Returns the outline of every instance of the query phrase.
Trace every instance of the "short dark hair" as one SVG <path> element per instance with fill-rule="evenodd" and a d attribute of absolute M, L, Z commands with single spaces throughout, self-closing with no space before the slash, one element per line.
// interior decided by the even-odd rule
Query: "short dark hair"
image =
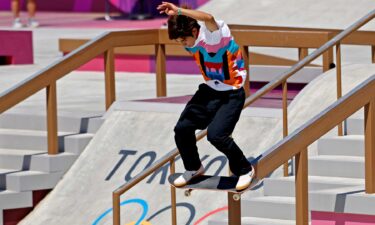
<path fill-rule="evenodd" d="M 199 29 L 201 27 L 200 26 L 196 20 L 190 17 L 182 15 L 173 15 L 168 18 L 168 29 L 169 39 L 173 40 L 174 39 L 182 38 L 190 36 L 193 36 L 192 32 L 194 27 L 195 28 Z M 181 8 L 188 8 L 190 7 L 184 6 Z"/>

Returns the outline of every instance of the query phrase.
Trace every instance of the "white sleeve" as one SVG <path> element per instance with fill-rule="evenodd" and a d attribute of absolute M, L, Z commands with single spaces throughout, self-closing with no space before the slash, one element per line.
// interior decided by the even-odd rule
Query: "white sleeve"
<path fill-rule="evenodd" d="M 212 31 L 208 30 L 204 23 L 201 24 L 202 32 L 203 30 L 206 41 L 207 44 L 213 45 L 217 44 L 221 42 L 222 38 L 229 38 L 231 37 L 231 33 L 229 28 L 227 24 L 223 21 L 221 20 L 217 20 L 216 22 L 218 26 L 219 29 L 215 31 L 211 32 Z"/>

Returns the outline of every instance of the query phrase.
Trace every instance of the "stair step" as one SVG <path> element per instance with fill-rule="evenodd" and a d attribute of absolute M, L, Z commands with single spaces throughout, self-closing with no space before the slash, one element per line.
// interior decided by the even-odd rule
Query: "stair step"
<path fill-rule="evenodd" d="M 8 169 L 21 170 L 27 170 L 30 168 L 31 160 L 31 156 L 46 153 L 45 151 L 28 150 L 8 149 L 0 149 L 0 168 Z"/>
<path fill-rule="evenodd" d="M 36 155 L 32 156 L 31 159 L 30 170 L 34 171 L 38 171 L 50 173 L 59 172 L 64 172 L 68 170 L 78 157 L 79 156 L 71 153 L 60 153 L 56 155 L 49 155 L 45 153 L 44 154 Z"/>
<path fill-rule="evenodd" d="M 242 217 L 241 220 L 241 225 L 295 225 L 295 221 L 293 220 L 289 220 L 271 219 L 266 218 L 248 217 Z M 208 225 L 226 225 L 228 224 L 228 220 L 226 219 L 218 221 L 212 220 L 208 222 Z"/>
<path fill-rule="evenodd" d="M 363 135 L 364 133 L 364 120 L 362 119 L 356 118 L 354 119 L 348 119 L 347 122 L 347 134 L 352 135 Z"/>
<path fill-rule="evenodd" d="M 318 140 L 318 154 L 321 155 L 331 155 L 354 156 L 364 156 L 364 136 L 362 135 L 350 135 L 346 136 L 325 138 L 323 138 Z"/>
<path fill-rule="evenodd" d="M 308 179 L 309 182 L 308 187 L 310 192 L 313 191 L 323 190 L 337 188 L 352 186 L 364 185 L 364 179 L 347 178 L 335 177 L 311 176 L 309 176 Z M 295 176 L 290 176 L 286 177 L 270 178 L 264 179 L 264 196 L 278 196 L 295 197 Z"/>
<path fill-rule="evenodd" d="M 69 136 L 65 138 L 64 151 L 68 153 L 77 154 L 75 155 L 80 155 L 85 148 L 92 139 L 94 136 L 94 134 L 90 133 L 85 133 L 83 134 L 79 134 L 71 136 Z"/>
<path fill-rule="evenodd" d="M 2 214 L 2 210 L 7 209 L 13 209 L 31 207 L 33 206 L 33 195 L 31 191 L 25 192 L 18 192 L 6 190 L 2 190 L 4 191 L 0 191 L 0 211 Z"/>
<path fill-rule="evenodd" d="M 2 190 L 6 189 L 6 178 L 8 175 L 19 171 L 19 170 L 10 169 L 6 169 L 0 168 L 0 190 Z"/>
<path fill-rule="evenodd" d="M 241 209 L 241 213 L 242 217 L 254 217 L 274 219 L 289 220 L 295 220 L 295 197 L 271 196 L 260 196 L 262 197 L 257 197 L 246 200 L 242 200 Z"/>
<path fill-rule="evenodd" d="M 316 176 L 341 177 L 352 178 L 364 178 L 365 172 L 364 161 L 364 157 L 353 156 L 323 155 L 313 156 L 309 157 L 309 167 L 308 172 L 309 170 L 309 175 Z"/>
<path fill-rule="evenodd" d="M 45 131 L 24 130 L 4 129 L 0 129 L 0 148 L 21 149 L 38 150 L 42 150 L 47 151 L 47 132 Z M 64 137 L 67 136 L 77 134 L 70 132 L 58 132 L 59 145 L 59 149 L 62 150 L 64 146 Z"/>
<path fill-rule="evenodd" d="M 346 187 L 334 189 L 317 191 L 309 194 L 310 204 L 310 210 L 321 211 L 335 212 L 368 215 L 375 215 L 375 194 L 366 194 L 363 185 L 360 186 L 352 187 Z"/>
<path fill-rule="evenodd" d="M 314 211 L 319 211 L 343 213 L 371 215 L 375 215 L 375 194 L 366 194 L 364 191 L 364 185 L 360 186 L 355 186 L 315 191 L 309 192 L 309 210 Z M 295 197 L 269 196 L 263 196 L 242 201 L 242 216 L 247 217 L 255 217 L 286 220 L 295 220 Z"/>
<path fill-rule="evenodd" d="M 38 171 L 23 171 L 19 172 L 13 173 L 6 176 L 6 189 L 21 192 L 21 191 L 40 190 L 51 189 L 55 187 L 58 182 L 62 177 L 64 173 L 63 172 L 49 173 L 42 172 Z"/>
<path fill-rule="evenodd" d="M 101 117 L 101 115 L 89 115 L 85 114 L 79 115 L 64 112 L 63 115 L 59 114 L 58 119 L 58 127 L 59 131 L 65 132 L 84 133 L 95 133 L 104 121 Z M 19 113 L 14 112 L 12 113 L 5 113 L 0 116 L 0 128 L 9 129 L 31 130 L 46 131 L 47 126 L 46 123 L 46 115 L 40 114 L 38 115 L 19 112 Z"/>

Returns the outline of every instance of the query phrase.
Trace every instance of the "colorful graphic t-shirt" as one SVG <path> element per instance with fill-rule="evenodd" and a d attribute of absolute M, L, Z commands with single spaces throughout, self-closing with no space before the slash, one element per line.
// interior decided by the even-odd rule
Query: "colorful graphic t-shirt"
<path fill-rule="evenodd" d="M 237 89 L 241 88 L 243 86 L 247 73 L 244 66 L 244 61 L 239 47 L 234 40 L 231 34 L 229 27 L 222 21 L 217 21 L 219 29 L 213 32 L 212 32 L 206 28 L 205 23 L 198 23 L 201 25 L 198 36 L 193 47 L 187 47 L 186 50 L 192 54 L 202 73 L 207 85 L 218 91 L 223 91 Z"/>

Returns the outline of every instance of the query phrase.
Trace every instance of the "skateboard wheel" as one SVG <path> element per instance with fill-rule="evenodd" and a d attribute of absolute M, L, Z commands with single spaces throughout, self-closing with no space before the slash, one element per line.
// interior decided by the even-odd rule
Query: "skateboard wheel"
<path fill-rule="evenodd" d="M 233 200 L 238 201 L 242 198 L 241 197 L 240 194 L 234 194 L 233 196 Z"/>
<path fill-rule="evenodd" d="M 189 189 L 187 190 L 185 190 L 184 195 L 187 197 L 191 196 L 191 191 L 193 190 Z"/>

